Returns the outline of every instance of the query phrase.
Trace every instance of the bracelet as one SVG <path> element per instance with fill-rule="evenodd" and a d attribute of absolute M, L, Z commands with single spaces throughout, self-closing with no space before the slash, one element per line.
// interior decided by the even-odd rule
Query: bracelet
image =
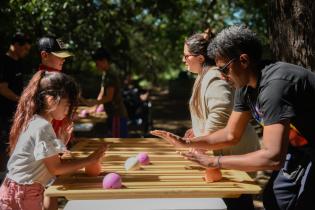
<path fill-rule="evenodd" d="M 222 155 L 218 155 L 220 156 L 216 156 L 216 160 L 214 160 L 211 164 L 211 162 L 206 166 L 209 168 L 219 168 L 220 170 L 221 166 L 220 160 L 222 156 Z"/>
<path fill-rule="evenodd" d="M 220 158 L 221 160 L 222 155 L 219 155 L 217 158 L 217 162 L 216 167 L 220 169 L 222 168 L 221 165 Z"/>

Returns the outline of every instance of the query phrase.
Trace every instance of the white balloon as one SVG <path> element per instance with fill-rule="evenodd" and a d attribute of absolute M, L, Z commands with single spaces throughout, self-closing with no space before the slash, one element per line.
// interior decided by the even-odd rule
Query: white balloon
<path fill-rule="evenodd" d="M 130 171 L 135 170 L 136 170 L 140 168 L 140 163 L 138 161 L 137 157 L 132 157 L 128 158 L 125 162 L 124 167 L 125 165 L 125 170 L 127 171 L 132 170 Z"/>

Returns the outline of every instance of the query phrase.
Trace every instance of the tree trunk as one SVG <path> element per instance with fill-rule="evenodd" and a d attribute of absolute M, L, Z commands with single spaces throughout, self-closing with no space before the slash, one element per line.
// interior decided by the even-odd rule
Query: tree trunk
<path fill-rule="evenodd" d="M 275 59 L 303 66 L 315 72 L 315 0 L 270 0 L 269 3 L 269 31 L 271 48 L 275 56 Z"/>

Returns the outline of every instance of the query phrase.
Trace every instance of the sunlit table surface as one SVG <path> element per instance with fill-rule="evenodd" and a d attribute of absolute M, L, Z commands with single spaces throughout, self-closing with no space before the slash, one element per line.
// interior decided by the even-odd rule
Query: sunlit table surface
<path fill-rule="evenodd" d="M 245 172 L 234 170 L 222 170 L 223 179 L 217 182 L 209 183 L 205 182 L 203 178 L 204 174 L 204 169 L 196 164 L 186 160 L 181 155 L 177 154 L 175 149 L 164 140 L 156 138 L 136 138 L 132 139 L 102 138 L 81 138 L 78 142 L 71 150 L 70 154 L 64 156 L 65 159 L 86 157 L 102 143 L 106 142 L 109 146 L 102 163 L 102 173 L 96 177 L 90 177 L 85 174 L 83 169 L 78 171 L 75 174 L 59 176 L 53 185 L 49 187 L 45 192 L 46 195 L 52 197 L 65 197 L 69 200 L 117 199 L 144 198 L 219 198 L 238 197 L 242 194 L 256 194 L 260 193 L 261 189 Z M 140 152 L 147 152 L 151 161 L 150 165 L 142 166 L 139 170 L 131 171 L 125 171 L 124 167 L 124 163 L 127 158 L 137 155 Z M 102 189 L 102 183 L 103 177 L 110 172 L 121 174 L 123 186 L 121 189 Z"/>

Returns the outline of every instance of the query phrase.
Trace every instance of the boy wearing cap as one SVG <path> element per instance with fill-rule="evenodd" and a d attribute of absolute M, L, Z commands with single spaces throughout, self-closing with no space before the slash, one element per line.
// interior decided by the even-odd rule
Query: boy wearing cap
<path fill-rule="evenodd" d="M 48 37 L 43 37 L 38 40 L 38 48 L 40 53 L 41 59 L 41 63 L 39 67 L 39 70 L 52 71 L 61 71 L 65 60 L 64 59 L 74 55 L 68 51 L 63 41 L 54 37 L 52 37 L 46 36 Z"/>
<path fill-rule="evenodd" d="M 60 38 L 56 38 L 51 36 L 47 36 L 39 39 L 37 45 L 38 43 L 38 49 L 40 53 L 41 59 L 41 63 L 38 70 L 49 71 L 62 71 L 62 68 L 66 58 L 73 56 L 73 54 L 67 50 L 66 44 Z M 70 119 L 65 119 L 63 120 L 53 120 L 52 124 L 55 132 L 58 135 L 62 127 L 66 127 L 71 124 L 73 123 L 68 120 Z"/>
<path fill-rule="evenodd" d="M 28 54 L 31 47 L 31 41 L 30 37 L 25 34 L 21 33 L 16 33 L 12 38 L 9 49 L 6 54 L 0 56 L 0 106 L 1 104 L 0 113 L 0 173 L 6 170 L 6 164 L 8 156 L 6 151 L 9 133 L 11 125 L 11 120 L 16 109 L 17 102 L 21 93 L 23 89 L 23 74 L 24 76 L 23 67 L 24 69 L 21 59 L 25 57 Z M 0 174 L 0 180 L 2 179 L 1 176 L 3 174 Z"/>
<path fill-rule="evenodd" d="M 41 58 L 41 63 L 38 70 L 41 71 L 52 71 L 61 72 L 64 63 L 66 58 L 73 56 L 73 54 L 67 50 L 66 46 L 62 40 L 51 36 L 47 36 L 39 39 L 37 45 L 38 43 L 38 48 Z M 52 123 L 54 130 L 57 135 L 64 130 L 61 128 L 72 127 L 72 121 L 66 118 L 62 120 L 53 120 Z M 51 198 L 44 196 L 44 210 L 57 210 L 58 208 L 57 198 Z"/>

